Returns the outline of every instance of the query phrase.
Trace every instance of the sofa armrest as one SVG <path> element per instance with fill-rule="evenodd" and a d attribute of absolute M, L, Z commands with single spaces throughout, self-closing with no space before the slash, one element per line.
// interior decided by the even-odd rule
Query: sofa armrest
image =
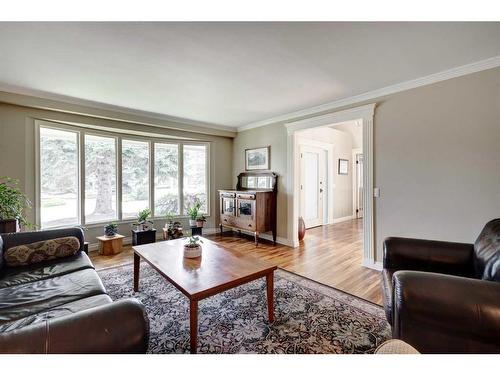
<path fill-rule="evenodd" d="M 393 276 L 393 338 L 401 339 L 413 346 L 422 353 L 482 353 L 493 352 L 500 353 L 500 283 L 447 275 L 415 271 L 398 271 Z"/>
<path fill-rule="evenodd" d="M 394 237 L 385 238 L 384 245 L 384 250 L 383 265 L 385 269 L 400 270 L 412 270 L 433 272 L 465 276 L 473 276 L 473 245 L 471 244 L 429 240 Z"/>
<path fill-rule="evenodd" d="M 51 319 L 41 323 L 0 334 L 0 353 L 6 353 L 131 353 L 145 353 L 148 347 L 149 333 L 149 322 L 142 304 L 134 299 L 126 299 L 81 311 L 76 313 L 57 318 Z"/>

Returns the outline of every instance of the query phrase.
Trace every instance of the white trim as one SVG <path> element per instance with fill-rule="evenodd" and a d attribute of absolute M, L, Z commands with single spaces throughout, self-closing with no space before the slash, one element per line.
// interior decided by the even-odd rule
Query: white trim
<path fill-rule="evenodd" d="M 372 103 L 358 107 L 317 116 L 302 120 L 290 122 L 285 124 L 288 133 L 296 131 L 324 126 L 328 126 L 337 123 L 368 118 L 373 118 L 376 104 Z"/>
<path fill-rule="evenodd" d="M 495 68 L 500 66 L 500 56 L 496 56 L 487 59 L 453 68 L 429 75 L 415 79 L 406 81 L 357 95 L 341 99 L 301 110 L 262 120 L 238 127 L 237 130 L 239 132 L 279 122 L 287 122 L 299 117 L 312 116 L 318 113 L 334 110 L 343 107 L 377 99 L 384 96 L 439 82 L 489 69 Z"/>
<path fill-rule="evenodd" d="M 216 131 L 234 133 L 236 132 L 236 127 L 216 124 L 184 118 L 172 116 L 160 113 L 146 111 L 98 102 L 21 87 L 4 83 L 0 83 L 0 101 L 7 103 L 45 110 L 81 115 L 126 122 L 143 124 L 163 128 L 192 132 L 199 132 L 205 134 L 212 134 L 227 137 L 235 137 L 231 134 L 219 134 L 211 132 L 203 132 L 202 129 L 210 129 Z M 107 113 L 96 113 L 100 111 L 104 111 Z M 132 115 L 133 119 L 129 118 Z"/>
<path fill-rule="evenodd" d="M 352 220 L 354 219 L 353 215 L 349 215 L 351 216 L 346 216 L 334 219 L 333 220 L 333 224 L 339 223 Z"/>
<path fill-rule="evenodd" d="M 378 271 L 382 271 L 383 267 L 383 266 L 382 262 L 376 261 L 367 261 L 363 260 L 362 266 Z"/>
<path fill-rule="evenodd" d="M 364 210 L 363 221 L 363 261 L 370 262 L 374 262 L 375 258 L 374 230 L 373 193 L 373 135 L 374 113 L 376 104 L 371 104 L 360 107 L 285 124 L 287 131 L 287 184 L 289 191 L 285 191 L 288 197 L 288 217 L 293 219 L 288 220 L 287 227 L 288 240 L 295 247 L 299 246 L 298 235 L 299 199 L 300 195 L 298 177 L 298 167 L 296 157 L 297 147 L 297 131 L 312 128 L 331 125 L 337 122 L 341 122 L 349 120 L 362 120 L 363 132 L 363 153 L 364 157 L 363 176 L 363 206 Z"/>

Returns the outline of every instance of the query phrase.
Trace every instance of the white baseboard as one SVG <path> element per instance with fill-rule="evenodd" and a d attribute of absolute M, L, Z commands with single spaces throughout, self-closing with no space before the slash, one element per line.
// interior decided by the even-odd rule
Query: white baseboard
<path fill-rule="evenodd" d="M 362 266 L 379 271 L 382 271 L 383 267 L 383 266 L 382 262 L 378 262 L 369 260 L 363 260 Z"/>
<path fill-rule="evenodd" d="M 333 224 L 351 220 L 353 219 L 353 217 L 351 214 L 350 216 L 340 217 L 342 218 L 333 219 Z"/>

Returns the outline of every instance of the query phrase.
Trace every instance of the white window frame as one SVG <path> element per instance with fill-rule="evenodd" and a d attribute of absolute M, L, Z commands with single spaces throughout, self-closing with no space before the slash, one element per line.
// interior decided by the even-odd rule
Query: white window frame
<path fill-rule="evenodd" d="M 105 221 L 86 223 L 85 218 L 85 135 L 94 135 L 115 138 L 116 156 L 116 184 L 117 219 L 112 221 L 118 223 L 131 223 L 136 220 L 132 218 L 123 219 L 122 214 L 122 140 L 135 140 L 149 143 L 149 187 L 150 191 L 149 198 L 149 207 L 152 212 L 152 219 L 165 219 L 165 215 L 156 217 L 154 210 L 154 182 L 155 178 L 154 169 L 155 164 L 154 153 L 154 143 L 173 144 L 178 145 L 178 180 L 179 202 L 179 214 L 173 217 L 182 219 L 188 218 L 188 214 L 183 214 L 184 209 L 183 188 L 184 171 L 183 158 L 183 145 L 205 145 L 206 155 L 206 163 L 205 167 L 206 181 L 207 212 L 203 214 L 207 217 L 211 216 L 210 191 L 210 165 L 211 157 L 210 142 L 162 138 L 133 135 L 108 131 L 102 131 L 84 127 L 37 119 L 35 123 L 35 207 L 36 225 L 41 228 L 41 213 L 40 140 L 40 128 L 48 128 L 73 132 L 77 134 L 79 167 L 78 176 L 79 180 L 78 203 L 78 224 L 89 228 L 101 226 L 110 221 Z M 59 227 L 49 227 L 54 229 Z"/>

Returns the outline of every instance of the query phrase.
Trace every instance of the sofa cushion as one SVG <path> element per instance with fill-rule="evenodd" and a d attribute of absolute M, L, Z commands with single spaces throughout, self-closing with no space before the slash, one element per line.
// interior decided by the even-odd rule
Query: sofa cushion
<path fill-rule="evenodd" d="M 88 256 L 83 252 L 78 252 L 74 255 L 66 258 L 61 258 L 54 260 L 21 267 L 5 267 L 0 270 L 0 288 L 3 288 L 28 283 L 66 274 L 88 268 L 94 268 Z"/>
<path fill-rule="evenodd" d="M 55 259 L 60 258 L 64 258 L 75 254 L 80 249 L 80 242 L 76 237 L 70 236 L 30 243 L 11 247 L 4 252 L 4 259 L 6 264 L 11 267 L 23 266 Z"/>
<path fill-rule="evenodd" d="M 25 326 L 42 322 L 46 320 L 67 315 L 112 302 L 111 298 L 105 294 L 99 294 L 97 295 L 81 299 L 46 310 L 40 312 L 36 314 L 30 315 L 17 320 L 10 321 L 0 325 L 0 333 L 8 332 Z"/>
<path fill-rule="evenodd" d="M 80 243 L 80 250 L 84 251 L 84 237 L 83 230 L 78 227 L 72 227 L 70 228 L 65 228 L 48 230 L 38 231 L 32 231 L 12 233 L 5 233 L 1 235 L 3 242 L 3 251 L 15 246 L 32 243 L 45 240 L 71 236 L 76 237 Z"/>
<path fill-rule="evenodd" d="M 95 270 L 91 269 L 86 269 L 70 273 L 33 282 L 0 289 L 0 324 L 8 321 L 17 320 L 27 316 L 35 314 L 84 298 L 106 293 L 104 287 Z"/>
<path fill-rule="evenodd" d="M 395 271 L 396 270 L 390 269 L 384 269 L 381 276 L 382 278 L 382 282 L 383 302 L 387 320 L 390 325 L 392 325 L 392 291 L 393 293 L 392 277 Z"/>
<path fill-rule="evenodd" d="M 474 246 L 474 266 L 476 278 L 481 278 L 483 277 L 486 265 L 496 254 L 500 252 L 500 217 L 487 223 L 476 240 Z"/>

